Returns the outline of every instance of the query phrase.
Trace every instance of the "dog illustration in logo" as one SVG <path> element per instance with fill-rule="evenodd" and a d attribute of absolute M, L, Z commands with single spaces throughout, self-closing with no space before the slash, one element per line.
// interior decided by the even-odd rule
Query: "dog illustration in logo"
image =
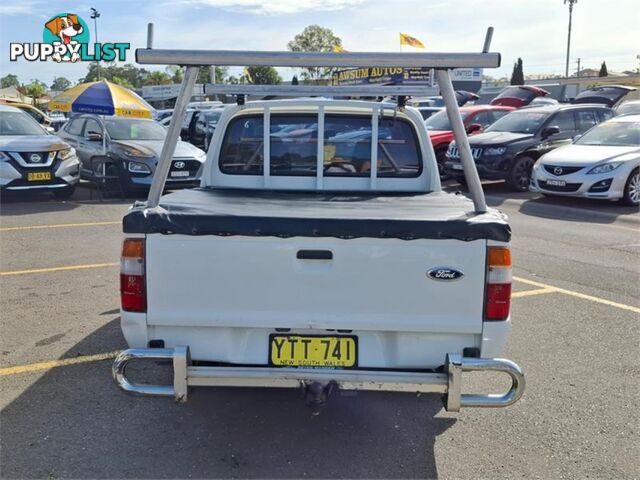
<path fill-rule="evenodd" d="M 78 16 L 74 14 L 68 14 L 65 16 L 63 15 L 55 17 L 45 24 L 45 27 L 62 41 L 53 43 L 54 46 L 64 45 L 69 46 L 73 46 L 78 45 L 78 41 L 72 39 L 83 32 L 83 28 L 78 19 Z M 67 61 L 75 62 L 80 59 L 80 55 L 76 49 L 70 56 L 63 56 L 58 51 L 51 56 L 56 62 Z"/>

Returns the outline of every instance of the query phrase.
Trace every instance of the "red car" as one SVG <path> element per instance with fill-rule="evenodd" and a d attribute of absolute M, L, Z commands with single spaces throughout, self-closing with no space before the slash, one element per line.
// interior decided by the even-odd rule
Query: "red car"
<path fill-rule="evenodd" d="M 444 110 L 428 118 L 425 122 L 435 153 L 441 178 L 445 178 L 444 168 L 445 154 L 451 141 L 454 137 L 446 112 Z M 468 134 L 474 134 L 482 132 L 484 129 L 506 114 L 515 109 L 514 107 L 508 106 L 478 105 L 459 108 L 461 115 Z"/>
<path fill-rule="evenodd" d="M 541 88 L 528 85 L 518 85 L 516 86 L 510 86 L 506 88 L 489 103 L 492 105 L 510 106 L 518 108 L 528 105 L 536 98 L 547 96 L 551 93 Z"/>

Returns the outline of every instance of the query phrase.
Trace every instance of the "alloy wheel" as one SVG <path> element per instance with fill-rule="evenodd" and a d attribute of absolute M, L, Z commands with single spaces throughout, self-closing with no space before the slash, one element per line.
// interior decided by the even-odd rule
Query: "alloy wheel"
<path fill-rule="evenodd" d="M 517 164 L 515 172 L 515 176 L 517 185 L 519 189 L 523 191 L 528 190 L 530 184 L 531 174 L 533 164 L 532 160 L 527 158 L 522 160 Z"/>
<path fill-rule="evenodd" d="M 640 203 L 640 172 L 635 172 L 629 180 L 628 191 L 627 195 L 629 199 L 632 203 L 636 204 Z"/>

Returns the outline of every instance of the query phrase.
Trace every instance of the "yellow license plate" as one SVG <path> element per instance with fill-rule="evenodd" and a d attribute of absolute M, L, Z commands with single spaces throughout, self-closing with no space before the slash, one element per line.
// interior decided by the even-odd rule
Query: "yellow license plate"
<path fill-rule="evenodd" d="M 269 338 L 269 359 L 270 365 L 280 367 L 339 368 L 351 368 L 357 366 L 357 336 L 306 336 L 271 334 Z"/>
<path fill-rule="evenodd" d="M 52 179 L 52 177 L 51 172 L 28 172 L 27 176 L 27 180 L 30 181 L 47 181 Z"/>

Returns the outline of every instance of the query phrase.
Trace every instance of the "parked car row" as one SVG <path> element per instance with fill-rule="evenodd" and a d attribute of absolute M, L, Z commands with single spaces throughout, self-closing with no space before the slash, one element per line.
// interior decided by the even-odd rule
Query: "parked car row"
<path fill-rule="evenodd" d="M 537 160 L 565 144 L 587 145 L 576 138 L 617 114 L 626 115 L 640 107 L 640 102 L 625 102 L 615 111 L 603 104 L 615 105 L 630 89 L 626 87 L 599 87 L 578 96 L 573 104 L 540 103 L 548 92 L 535 87 L 515 86 L 506 89 L 489 105 L 462 106 L 460 110 L 480 176 L 487 180 L 504 180 L 515 191 L 531 190 L 546 194 L 573 194 L 598 198 L 627 198 L 627 203 L 635 203 L 637 183 L 627 167 L 615 171 L 625 179 L 609 177 L 597 180 L 608 181 L 595 187 L 590 182 L 594 174 L 582 171 L 590 161 L 587 157 L 578 170 L 558 162 L 547 169 Z M 59 197 L 72 195 L 79 178 L 92 181 L 96 178 L 94 159 L 106 156 L 109 160 L 105 173 L 117 177 L 124 193 L 149 189 L 162 147 L 172 110 L 157 111 L 157 118 L 165 117 L 161 121 L 82 114 L 73 116 L 55 136 L 42 128 L 52 122 L 46 115 L 39 116 L 25 104 L 21 110 L 12 104 L 4 107 L 0 152 L 3 189 L 52 189 Z M 201 168 L 217 124 L 225 107 L 218 102 L 207 102 L 202 105 L 193 105 L 188 109 L 167 182 L 168 187 L 193 186 L 199 182 Z M 451 178 L 463 182 L 462 166 L 446 111 L 442 106 L 417 106 L 425 121 L 425 125 L 434 149 L 441 178 Z M 272 138 L 284 136 L 282 141 L 317 136 L 317 125 L 296 125 L 272 132 Z M 636 136 L 619 134 L 611 148 L 625 148 L 623 159 L 632 159 Z M 370 141 L 371 130 L 360 128 L 350 133 L 349 142 Z M 579 183 L 572 176 L 561 179 L 547 177 L 554 172 L 552 167 L 562 167 L 562 175 L 578 174 L 591 175 Z M 637 122 L 617 122 L 618 130 L 637 127 Z M 599 104 L 582 103 L 594 99 L 598 94 L 604 97 Z M 461 92 L 459 101 L 464 103 L 474 98 Z M 420 100 L 437 104 L 438 96 Z M 76 171 L 64 170 L 71 165 Z M 29 115 L 15 116 L 22 111 Z"/>
<path fill-rule="evenodd" d="M 100 181 L 100 177 L 106 175 L 116 178 L 122 191 L 131 193 L 149 188 L 152 180 L 167 130 L 153 120 L 84 114 L 75 116 L 55 135 L 47 131 L 29 115 L 14 106 L 0 105 L 0 189 L 5 190 L 50 190 L 58 197 L 65 198 L 72 196 L 80 178 L 90 181 Z M 167 187 L 195 186 L 199 181 L 206 152 L 188 143 L 180 141 L 177 145 L 167 183 Z"/>
<path fill-rule="evenodd" d="M 544 154 L 560 146 L 568 144 L 576 135 L 581 134 L 597 124 L 614 116 L 614 112 L 610 108 L 599 105 L 565 105 L 560 104 L 537 107 L 529 107 L 514 111 L 501 118 L 483 132 L 468 138 L 481 180 L 506 180 L 509 187 L 516 191 L 527 191 L 529 187 L 530 174 L 534 163 Z M 459 180 L 463 180 L 462 167 L 456 142 L 452 142 L 448 148 L 445 169 L 448 174 Z"/>

